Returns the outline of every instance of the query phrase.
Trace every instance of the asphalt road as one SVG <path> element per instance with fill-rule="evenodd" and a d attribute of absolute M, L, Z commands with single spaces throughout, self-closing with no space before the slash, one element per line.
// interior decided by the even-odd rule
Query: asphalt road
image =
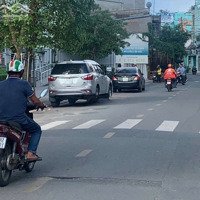
<path fill-rule="evenodd" d="M 66 101 L 58 108 L 51 108 L 35 113 L 35 120 L 42 125 L 43 133 L 38 153 L 43 156 L 43 161 L 37 163 L 33 172 L 29 173 L 14 171 L 10 185 L 0 189 L 0 199 L 13 200 L 18 199 L 23 200 L 27 199 L 32 200 L 134 200 L 200 200 L 200 194 L 200 81 L 200 76 L 189 75 L 189 79 L 185 86 L 180 85 L 171 92 L 167 92 L 162 83 L 148 83 L 145 92 L 139 93 L 134 91 L 115 93 L 110 100 L 102 99 L 97 103 L 89 105 L 82 101 L 77 102 L 74 106 L 69 106 Z"/>

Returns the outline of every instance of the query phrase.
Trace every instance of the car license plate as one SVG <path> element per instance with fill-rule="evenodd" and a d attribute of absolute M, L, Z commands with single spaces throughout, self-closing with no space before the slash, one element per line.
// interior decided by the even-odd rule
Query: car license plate
<path fill-rule="evenodd" d="M 5 147 L 7 138 L 5 137 L 0 137 L 0 149 L 4 149 Z"/>
<path fill-rule="evenodd" d="M 122 78 L 123 82 L 128 82 L 128 78 L 123 78 L 123 80 Z"/>

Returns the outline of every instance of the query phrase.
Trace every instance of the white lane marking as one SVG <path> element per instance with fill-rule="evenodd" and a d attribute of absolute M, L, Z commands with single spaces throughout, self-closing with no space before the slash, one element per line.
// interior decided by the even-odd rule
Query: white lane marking
<path fill-rule="evenodd" d="M 153 108 L 149 108 L 148 111 L 153 111 L 154 109 Z"/>
<path fill-rule="evenodd" d="M 143 118 L 144 116 L 144 114 L 140 114 L 135 117 L 139 118 Z"/>
<path fill-rule="evenodd" d="M 86 149 L 88 150 L 84 150 L 80 152 L 80 153 L 75 156 L 77 157 L 85 157 L 90 153 L 93 151 L 90 149 Z"/>
<path fill-rule="evenodd" d="M 176 128 L 179 123 L 179 121 L 163 121 L 161 125 L 155 130 L 158 131 L 162 131 L 173 132 L 175 128 Z"/>
<path fill-rule="evenodd" d="M 42 130 L 44 131 L 55 127 L 66 123 L 70 121 L 56 121 L 54 122 L 53 122 L 46 124 L 42 126 L 41 127 Z"/>
<path fill-rule="evenodd" d="M 172 99 L 174 97 L 168 97 L 168 99 Z"/>
<path fill-rule="evenodd" d="M 91 120 L 83 124 L 77 126 L 72 129 L 86 129 L 91 128 L 91 127 L 103 122 L 104 121 L 106 120 Z"/>
<path fill-rule="evenodd" d="M 142 121 L 142 119 L 129 119 L 124 122 L 113 128 L 116 129 L 131 129 L 132 128 Z"/>
<path fill-rule="evenodd" d="M 115 135 L 115 132 L 110 132 L 106 134 L 103 138 L 105 139 L 109 139 Z"/>
<path fill-rule="evenodd" d="M 156 106 L 161 106 L 163 104 L 156 104 Z"/>
<path fill-rule="evenodd" d="M 29 192 L 30 193 L 36 191 L 41 188 L 49 181 L 53 179 L 53 178 L 46 177 L 42 177 L 42 178 L 35 179 L 37 180 L 35 181 L 31 184 L 32 185 L 28 187 L 25 191 L 25 192 Z"/>
<path fill-rule="evenodd" d="M 197 83 L 200 81 L 195 81 Z"/>
<path fill-rule="evenodd" d="M 167 102 L 167 100 L 163 100 L 163 102 Z"/>

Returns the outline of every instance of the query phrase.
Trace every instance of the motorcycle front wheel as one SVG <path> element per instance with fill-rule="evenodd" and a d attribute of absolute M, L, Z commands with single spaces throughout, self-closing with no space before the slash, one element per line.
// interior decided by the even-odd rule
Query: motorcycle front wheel
<path fill-rule="evenodd" d="M 3 187 L 9 184 L 10 179 L 12 172 L 12 170 L 9 170 L 7 167 L 7 159 L 8 157 L 11 153 L 11 147 L 9 143 L 7 143 L 5 149 L 1 149 L 0 152 L 0 187 Z"/>

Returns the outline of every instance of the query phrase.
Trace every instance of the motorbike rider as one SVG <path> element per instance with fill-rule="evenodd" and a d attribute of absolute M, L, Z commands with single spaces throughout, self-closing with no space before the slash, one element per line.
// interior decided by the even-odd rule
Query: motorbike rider
<path fill-rule="evenodd" d="M 177 73 L 180 74 L 181 78 L 186 80 L 184 80 L 185 82 L 187 79 L 186 74 L 186 70 L 183 64 L 184 63 L 180 63 L 178 68 L 177 69 Z"/>
<path fill-rule="evenodd" d="M 31 85 L 26 81 L 21 79 L 24 72 L 24 66 L 22 62 L 18 60 L 12 60 L 7 67 L 7 71 L 8 77 L 6 80 L 0 82 L 0 96 L 1 94 L 0 103 L 0 120 L 5 121 L 12 121 L 18 123 L 24 131 L 28 131 L 31 135 L 30 142 L 28 148 L 28 152 L 25 156 L 26 159 L 31 161 L 40 160 L 42 158 L 35 154 L 39 143 L 42 131 L 40 126 L 32 119 L 28 117 L 25 113 L 27 107 L 27 103 L 29 100 L 35 105 L 39 108 L 44 109 L 45 105 L 36 97 L 35 93 L 32 89 Z"/>
<path fill-rule="evenodd" d="M 172 84 L 173 82 L 174 87 L 176 87 L 175 83 L 176 81 L 176 77 L 177 77 L 175 69 L 173 69 L 172 64 L 168 64 L 168 66 L 166 67 L 168 67 L 165 71 L 163 77 L 166 83 L 167 81 L 167 79 L 172 79 Z"/>
<path fill-rule="evenodd" d="M 159 64 L 157 67 L 156 75 L 157 77 L 157 82 L 161 82 L 162 69 L 161 68 Z"/>

